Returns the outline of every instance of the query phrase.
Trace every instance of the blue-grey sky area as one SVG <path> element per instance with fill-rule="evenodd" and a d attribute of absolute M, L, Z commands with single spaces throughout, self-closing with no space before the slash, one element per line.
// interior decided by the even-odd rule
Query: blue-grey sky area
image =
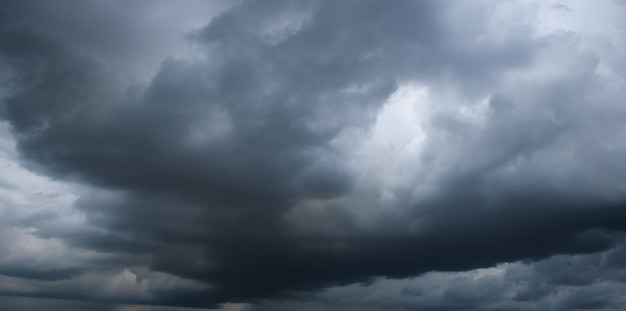
<path fill-rule="evenodd" d="M 626 62 L 626 1 L 523 1 L 457 0 L 184 1 L 6 0 L 0 3 L 0 310 L 70 310 L 143 311 L 215 309 L 233 311 L 582 310 L 623 310 L 626 306 Z"/>

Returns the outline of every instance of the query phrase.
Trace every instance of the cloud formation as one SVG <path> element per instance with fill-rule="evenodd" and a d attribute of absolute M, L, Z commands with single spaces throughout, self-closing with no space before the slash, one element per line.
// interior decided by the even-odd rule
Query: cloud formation
<path fill-rule="evenodd" d="M 609 21 L 592 27 L 576 13 L 584 4 L 476 1 L 270 1 L 155 3 L 65 1 L 52 5 L 34 1 L 4 2 L 0 15 L 1 117 L 6 124 L 5 160 L 22 165 L 0 181 L 1 214 L 13 215 L 1 224 L 0 241 L 18 241 L 1 251 L 12 256 L 0 260 L 0 275 L 14 286 L 0 287 L 3 295 L 94 301 L 106 304 L 144 304 L 209 307 L 229 302 L 259 304 L 250 308 L 280 308 L 287 299 L 332 299 L 322 291 L 340 287 L 340 293 L 361 282 L 383 292 L 388 280 L 434 275 L 443 280 L 444 291 L 406 287 L 402 295 L 427 298 L 389 304 L 399 308 L 436 308 L 527 307 L 516 302 L 535 303 L 536 308 L 605 309 L 624 303 L 613 294 L 624 280 L 611 277 L 612 264 L 591 262 L 620 253 L 626 221 L 624 210 L 626 175 L 622 163 L 624 73 L 622 34 L 626 28 L 610 15 L 624 9 L 607 0 L 592 13 Z M 63 190 L 36 194 L 22 189 L 32 182 L 13 180 L 30 174 L 24 168 L 57 181 L 37 181 Z M 497 269 L 496 276 L 464 277 L 490 269 Z M 44 265 L 29 264 L 28 258 L 39 258 L 46 251 Z M 54 204 L 37 212 L 26 212 L 48 200 Z M 517 268 L 527 289 L 512 281 Z M 547 293 L 559 293 L 559 299 L 547 301 Z M 569 269 L 562 260 L 580 260 Z M 39 245 L 31 250 L 18 245 Z"/>

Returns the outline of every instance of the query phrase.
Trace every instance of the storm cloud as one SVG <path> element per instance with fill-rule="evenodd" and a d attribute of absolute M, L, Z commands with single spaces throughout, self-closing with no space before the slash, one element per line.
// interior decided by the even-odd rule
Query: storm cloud
<path fill-rule="evenodd" d="M 617 294 L 625 285 L 622 270 L 626 224 L 626 187 L 624 107 L 626 66 L 623 60 L 624 6 L 601 0 L 597 4 L 476 1 L 372 1 L 108 2 L 66 0 L 53 3 L 38 1 L 6 1 L 0 4 L 1 154 L 5 164 L 0 181 L 2 258 L 0 262 L 0 304 L 28 308 L 31 298 L 40 298 L 42 308 L 135 308 L 129 304 L 260 309 L 451 309 L 607 309 L 625 305 Z M 581 10 L 605 21 L 592 26 Z M 383 298 L 365 298 L 370 290 Z M 391 287 L 398 295 L 386 295 Z"/>

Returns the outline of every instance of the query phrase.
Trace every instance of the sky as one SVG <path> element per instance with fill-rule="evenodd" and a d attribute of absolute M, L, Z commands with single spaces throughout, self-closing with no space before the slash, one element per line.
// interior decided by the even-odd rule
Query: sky
<path fill-rule="evenodd" d="M 441 0 L 183 1 L 7 0 L 0 2 L 0 310 L 91 310 L 114 311 L 206 310 L 245 311 L 430 310 L 624 310 L 626 302 L 626 138 L 626 0 Z"/>

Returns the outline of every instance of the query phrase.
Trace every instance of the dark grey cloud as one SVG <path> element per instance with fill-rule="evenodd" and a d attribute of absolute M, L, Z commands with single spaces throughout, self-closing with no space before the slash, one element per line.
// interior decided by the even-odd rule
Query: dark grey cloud
<path fill-rule="evenodd" d="M 112 310 L 112 307 L 98 304 L 73 301 L 41 299 L 31 299 L 20 297 L 12 297 L 0 296 L 0 303 L 3 307 L 11 310 L 20 311 L 34 310 L 34 309 L 43 311 L 48 310 L 57 310 L 61 309 L 66 310 L 73 310 L 77 311 L 89 309 L 90 310 L 101 310 L 105 311 Z"/>
<path fill-rule="evenodd" d="M 111 255 L 68 270 L 5 269 L 3 275 L 30 280 L 92 279 L 91 273 L 141 266 L 205 286 L 157 287 L 144 296 L 119 298 L 119 302 L 203 307 L 226 302 L 255 302 L 293 298 L 329 287 L 371 281 L 379 277 L 406 278 L 433 271 L 463 271 L 521 260 L 544 260 L 534 265 L 533 285 L 513 296 L 519 301 L 542 300 L 554 285 L 588 286 L 593 274 L 578 273 L 582 268 L 561 269 L 557 254 L 589 254 L 618 248 L 625 227 L 623 149 L 618 147 L 622 114 L 613 80 L 597 72 L 606 65 L 596 54 L 578 48 L 575 35 L 561 32 L 543 34 L 527 23 L 500 24 L 491 13 L 500 6 L 490 2 L 396 1 L 320 1 L 303 3 L 288 1 L 242 1 L 189 33 L 180 34 L 196 52 L 164 59 L 151 76 L 150 60 L 128 67 L 140 54 L 150 55 L 151 32 L 140 19 L 147 4 L 78 2 L 66 1 L 54 7 L 29 1 L 3 4 L 0 25 L 0 63 L 7 73 L 0 114 L 10 125 L 23 165 L 42 174 L 88 187 L 74 205 L 86 218 L 85 226 L 69 228 L 39 226 L 36 237 L 61 240 L 71 248 Z M 376 162 L 392 161 L 375 145 L 369 154 L 368 140 L 393 98 L 410 84 L 427 89 L 431 106 L 421 113 L 423 141 L 419 152 L 408 153 L 390 182 L 378 180 Z M 498 280 L 456 280 L 439 296 L 445 308 L 477 308 L 500 300 L 510 288 Z M 605 308 L 616 303 L 592 287 L 559 302 L 563 308 Z M 31 296 L 115 302 L 114 296 L 99 297 L 89 290 L 68 295 L 62 285 L 38 288 Z M 125 78 L 142 70 L 149 80 Z M 76 9 L 67 20 L 58 17 L 69 8 Z"/>
<path fill-rule="evenodd" d="M 619 310 L 625 302 L 621 294 L 624 288 L 623 274 L 618 267 L 612 267 L 605 259 L 620 254 L 624 248 L 623 244 L 614 249 L 594 254 L 558 255 L 541 260 L 503 264 L 488 268 L 454 273 L 448 272 L 431 272 L 412 279 L 380 279 L 369 284 L 353 285 L 332 288 L 313 294 L 314 298 L 278 302 L 267 301 L 255 306 L 252 310 L 370 310 L 527 310 Z M 578 279 L 575 283 L 571 282 L 572 277 Z M 578 274 L 585 275 L 579 278 Z"/>

